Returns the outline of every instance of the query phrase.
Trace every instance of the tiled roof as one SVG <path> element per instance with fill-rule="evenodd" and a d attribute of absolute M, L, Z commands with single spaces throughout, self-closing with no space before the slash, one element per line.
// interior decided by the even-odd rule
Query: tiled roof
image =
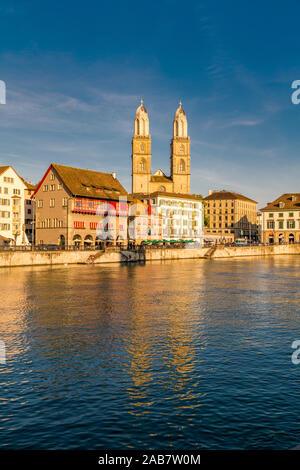
<path fill-rule="evenodd" d="M 127 192 L 118 180 L 110 173 L 104 173 L 85 169 L 75 168 L 67 166 L 55 164 L 52 164 L 52 166 L 62 181 L 72 194 L 74 196 L 79 196 L 99 199 L 118 200 L 120 196 L 128 196 Z"/>
<path fill-rule="evenodd" d="M 33 191 L 37 189 L 38 184 L 36 184 L 34 185 L 24 180 L 24 182 L 28 190 L 32 190 Z"/>
<path fill-rule="evenodd" d="M 4 166 L 0 166 L 0 175 L 10 168 L 14 171 L 14 172 L 21 180 L 27 187 L 28 185 L 28 183 L 24 180 L 25 179 L 21 177 L 11 165 L 8 165 Z"/>
<path fill-rule="evenodd" d="M 169 183 L 173 181 L 172 180 L 171 178 L 164 175 L 152 175 L 151 178 L 151 182 L 165 182 Z"/>
<path fill-rule="evenodd" d="M 300 210 L 300 193 L 287 193 L 280 196 L 280 197 L 276 199 L 272 202 L 268 203 L 266 207 L 260 210 L 262 211 L 268 211 L 272 210 L 276 211 L 289 210 L 293 209 L 296 210 Z"/>
<path fill-rule="evenodd" d="M 223 191 L 215 191 L 211 194 L 205 197 L 204 200 L 208 201 L 213 200 L 244 200 L 242 201 L 257 203 L 256 201 L 240 194 L 235 192 L 222 190 Z"/>
<path fill-rule="evenodd" d="M 10 168 L 9 164 L 8 166 L 0 166 L 0 175 L 4 172 L 9 168 Z"/>

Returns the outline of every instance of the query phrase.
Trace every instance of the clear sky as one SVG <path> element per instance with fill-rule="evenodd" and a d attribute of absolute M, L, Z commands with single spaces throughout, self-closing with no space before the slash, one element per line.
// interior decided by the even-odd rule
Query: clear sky
<path fill-rule="evenodd" d="M 149 113 L 152 142 L 152 171 L 161 168 L 169 175 L 170 141 L 174 114 L 180 99 L 187 114 L 191 144 L 191 191 L 207 195 L 209 189 L 231 189 L 252 197 L 262 205 L 284 192 L 300 192 L 299 176 L 300 106 L 291 103 L 291 82 L 300 78 L 300 52 L 300 1 L 217 0 L 191 1 L 162 0 L 149 2 L 135 1 L 106 1 L 96 0 L 76 1 L 0 0 L 0 79 L 7 83 L 7 105 L 0 105 L 0 165 L 11 164 L 25 178 L 37 182 L 51 162 L 116 173 L 122 183 L 130 191 L 131 171 L 131 141 L 135 112 L 141 97 Z"/>

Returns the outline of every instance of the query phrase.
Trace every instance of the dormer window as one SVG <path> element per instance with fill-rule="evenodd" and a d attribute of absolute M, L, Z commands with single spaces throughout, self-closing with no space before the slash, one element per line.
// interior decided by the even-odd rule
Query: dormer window
<path fill-rule="evenodd" d="M 285 204 L 282 200 L 280 203 L 279 201 L 279 206 L 280 208 L 284 208 L 285 206 Z"/>
<path fill-rule="evenodd" d="M 291 199 L 294 203 L 296 200 L 296 196 L 294 195 L 292 195 Z"/>

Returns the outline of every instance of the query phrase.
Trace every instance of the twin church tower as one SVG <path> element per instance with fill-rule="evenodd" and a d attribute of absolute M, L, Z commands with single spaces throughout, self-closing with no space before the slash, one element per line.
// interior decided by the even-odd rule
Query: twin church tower
<path fill-rule="evenodd" d="M 190 194 L 190 138 L 188 137 L 187 120 L 186 115 L 180 103 L 175 115 L 173 123 L 173 137 L 171 141 L 171 155 L 170 176 L 166 176 L 163 171 L 159 169 L 152 176 L 151 171 L 151 137 L 149 133 L 149 119 L 147 111 L 141 99 L 141 105 L 137 108 L 134 124 L 134 135 L 132 141 L 132 193 L 135 194 L 139 193 L 148 194 L 158 191 L 164 191 L 170 193 Z"/>

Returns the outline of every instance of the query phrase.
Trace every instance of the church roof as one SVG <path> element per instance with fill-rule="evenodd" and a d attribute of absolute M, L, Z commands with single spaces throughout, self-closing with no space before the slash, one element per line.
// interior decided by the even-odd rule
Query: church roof
<path fill-rule="evenodd" d="M 172 181 L 171 177 L 163 176 L 157 176 L 153 175 L 152 174 L 150 182 L 151 181 L 152 182 L 168 182 L 168 183 L 172 182 Z"/>
<path fill-rule="evenodd" d="M 186 114 L 184 110 L 182 108 L 182 104 L 180 100 L 179 105 L 178 109 L 177 109 L 175 114 L 175 118 L 179 116 L 180 115 L 186 116 Z"/>
<path fill-rule="evenodd" d="M 165 175 L 165 173 L 160 169 L 158 169 L 151 177 L 150 181 L 153 182 L 164 182 L 168 183 L 172 182 L 172 178 Z"/>
<path fill-rule="evenodd" d="M 141 103 L 139 107 L 137 108 L 136 115 L 138 115 L 141 111 L 147 114 L 147 110 L 144 106 L 143 104 L 143 100 L 141 98 Z"/>

